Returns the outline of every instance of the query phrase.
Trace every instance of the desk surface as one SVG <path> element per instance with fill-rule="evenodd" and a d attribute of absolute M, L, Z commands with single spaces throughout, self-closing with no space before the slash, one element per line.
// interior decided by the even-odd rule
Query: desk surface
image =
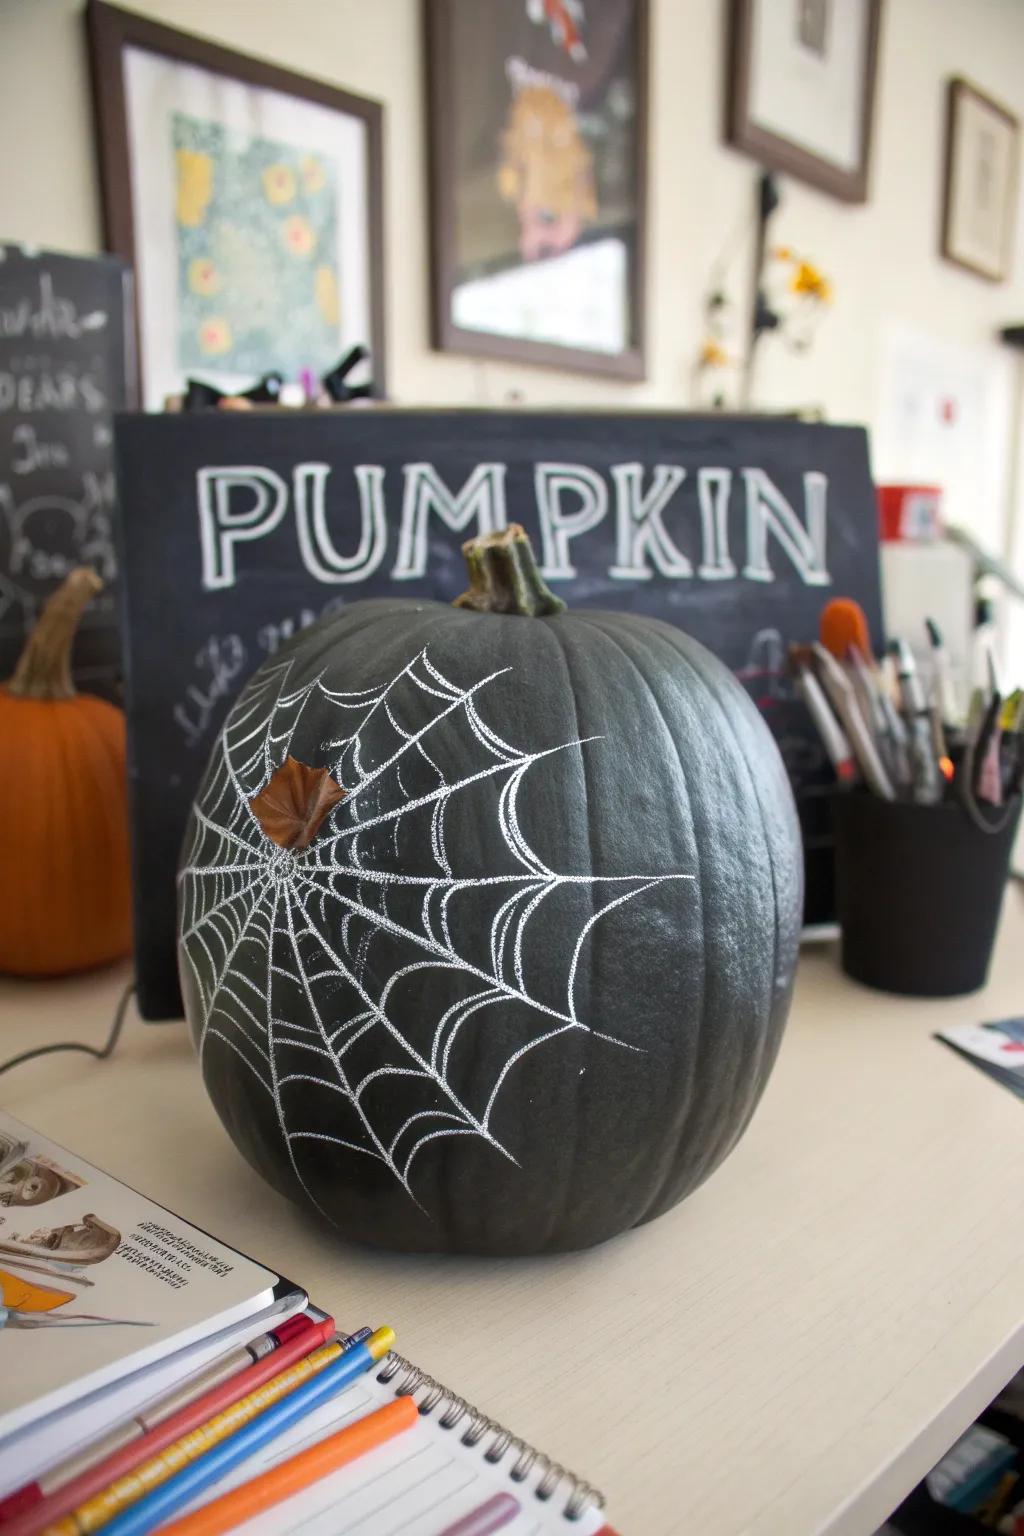
<path fill-rule="evenodd" d="M 475 1261 L 387 1256 L 350 1248 L 267 1189 L 235 1152 L 207 1103 L 183 1025 L 128 1024 L 117 1054 L 103 1065 L 71 1054 L 42 1058 L 0 1080 L 3 1107 L 194 1221 L 300 1281 L 345 1324 L 390 1320 L 405 1354 L 606 1491 L 610 1514 L 627 1536 L 867 1536 L 1024 1361 L 1024 1223 L 1017 1175 L 1024 1153 L 1024 1105 L 929 1036 L 941 1024 L 1007 1016 L 1021 1010 L 1024 891 L 1010 887 L 991 983 L 983 995 L 940 1003 L 895 1000 L 842 979 L 831 949 L 804 952 L 792 1017 L 777 1068 L 754 1122 L 734 1155 L 689 1201 L 653 1224 L 588 1253 L 533 1261 Z M 0 983 L 0 1060 L 29 1045 L 70 1037 L 101 1041 L 129 972 L 122 969 L 57 984 Z M 628 1365 L 620 1345 L 632 1335 L 651 1357 Z"/>

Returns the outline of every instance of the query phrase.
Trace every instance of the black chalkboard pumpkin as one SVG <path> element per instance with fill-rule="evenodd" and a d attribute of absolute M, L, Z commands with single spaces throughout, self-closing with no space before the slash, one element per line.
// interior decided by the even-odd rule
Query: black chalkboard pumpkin
<path fill-rule="evenodd" d="M 473 583 L 456 606 L 393 600 L 360 601 L 305 631 L 256 672 L 229 715 L 193 809 L 179 876 L 179 960 L 184 997 L 207 1088 L 235 1144 L 273 1186 L 322 1213 L 350 1237 L 382 1247 L 495 1254 L 535 1253 L 589 1246 L 666 1211 L 708 1176 L 742 1134 L 771 1070 L 788 1010 L 801 912 L 801 857 L 792 796 L 774 742 L 739 684 L 707 651 L 670 625 L 619 614 L 566 614 L 538 576 L 526 537 L 515 527 L 466 545 Z"/>

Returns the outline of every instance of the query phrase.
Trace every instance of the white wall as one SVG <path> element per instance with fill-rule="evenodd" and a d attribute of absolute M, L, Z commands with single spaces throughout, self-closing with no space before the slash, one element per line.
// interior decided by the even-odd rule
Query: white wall
<path fill-rule="evenodd" d="M 646 383 L 625 385 L 543 370 L 479 363 L 430 351 L 420 3 L 412 0 L 136 0 L 135 8 L 163 21 L 379 98 L 386 104 L 387 274 L 391 391 L 404 402 L 498 402 L 514 387 L 531 403 L 689 404 L 693 358 L 701 338 L 701 301 L 713 264 L 752 201 L 756 170 L 750 161 L 720 143 L 725 5 L 721 0 L 652 0 L 649 316 L 650 370 Z M 1024 0 L 885 0 L 871 200 L 856 209 L 788 180 L 775 235 L 811 256 L 833 279 L 837 297 L 810 356 L 796 357 L 769 341 L 761 370 L 758 403 L 768 406 L 821 405 L 833 419 L 871 421 L 882 341 L 890 321 L 908 322 L 952 343 L 989 344 L 1001 323 L 1024 319 L 1024 272 L 1019 229 L 1013 280 L 994 286 L 944 262 L 937 256 L 945 79 L 962 72 L 1024 117 Z M 79 252 L 97 249 L 100 230 L 80 0 L 0 0 L 0 236 Z M 742 249 L 736 260 L 737 292 L 746 291 L 750 255 Z"/>

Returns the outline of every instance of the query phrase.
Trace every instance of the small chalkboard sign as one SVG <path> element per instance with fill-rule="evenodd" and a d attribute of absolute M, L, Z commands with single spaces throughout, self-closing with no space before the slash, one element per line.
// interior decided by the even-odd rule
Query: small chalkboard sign
<path fill-rule="evenodd" d="M 466 586 L 460 543 L 476 533 L 519 520 L 532 537 L 548 581 L 571 605 L 631 610 L 679 624 L 709 646 L 742 678 L 776 735 L 799 796 L 808 806 L 828 771 L 813 730 L 785 675 L 785 644 L 816 637 L 820 609 L 832 595 L 856 597 L 865 608 L 876 645 L 881 639 L 877 525 L 864 431 L 785 419 L 376 409 L 333 413 L 211 413 L 205 416 L 127 416 L 117 421 L 135 862 L 137 964 L 140 1008 L 147 1018 L 169 1017 L 180 1009 L 175 967 L 175 868 L 189 805 L 229 705 L 250 673 L 299 628 L 341 605 L 369 596 L 451 599 Z"/>
<path fill-rule="evenodd" d="M 129 278 L 124 264 L 111 257 L 78 257 L 4 246 L 0 247 L 0 680 L 12 673 L 26 635 L 44 601 L 74 565 L 91 564 L 104 581 L 104 590 L 85 613 L 73 654 L 74 678 L 79 687 L 114 699 L 120 693 L 120 660 L 113 524 L 114 491 L 112 413 L 133 402 L 128 363 Z"/>

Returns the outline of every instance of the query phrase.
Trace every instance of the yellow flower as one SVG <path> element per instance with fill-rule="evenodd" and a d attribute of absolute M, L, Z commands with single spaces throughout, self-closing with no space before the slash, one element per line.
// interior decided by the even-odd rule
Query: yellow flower
<path fill-rule="evenodd" d="M 177 175 L 177 205 L 176 209 L 178 222 L 185 227 L 194 228 L 201 224 L 212 194 L 213 168 L 211 158 L 203 153 L 180 149 L 175 152 Z"/>
<path fill-rule="evenodd" d="M 221 317 L 214 317 L 203 322 L 199 329 L 199 341 L 202 351 L 209 356 L 221 355 L 231 349 L 232 337 L 230 326 L 227 320 Z"/>
<path fill-rule="evenodd" d="M 296 184 L 293 172 L 287 165 L 278 163 L 267 167 L 262 174 L 262 178 L 265 196 L 271 204 L 280 206 L 290 203 L 295 196 Z"/>
<path fill-rule="evenodd" d="M 197 257 L 190 262 L 188 272 L 188 282 L 192 291 L 203 296 L 209 296 L 218 292 L 221 286 L 221 277 L 213 261 L 205 257 Z"/>
<path fill-rule="evenodd" d="M 307 193 L 316 193 L 324 188 L 326 181 L 326 176 L 322 162 L 316 157 L 312 155 L 307 155 L 302 158 L 300 169 L 303 185 Z"/>
<path fill-rule="evenodd" d="M 718 341 L 712 339 L 707 339 L 701 348 L 700 359 L 701 366 L 708 367 L 718 367 L 726 365 L 729 361 L 728 354 Z"/>
<path fill-rule="evenodd" d="M 831 286 L 827 278 L 809 262 L 800 260 L 790 280 L 790 288 L 795 293 L 812 297 L 827 303 L 831 298 Z"/>
<path fill-rule="evenodd" d="M 315 300 L 322 318 L 326 324 L 333 326 L 337 324 L 339 319 L 339 303 L 338 288 L 335 274 L 331 266 L 321 265 L 316 270 L 314 281 Z"/>
<path fill-rule="evenodd" d="M 300 215 L 295 214 L 286 219 L 283 228 L 283 236 L 286 246 L 295 256 L 307 257 L 312 253 L 315 243 L 314 233 L 308 221 Z"/>

